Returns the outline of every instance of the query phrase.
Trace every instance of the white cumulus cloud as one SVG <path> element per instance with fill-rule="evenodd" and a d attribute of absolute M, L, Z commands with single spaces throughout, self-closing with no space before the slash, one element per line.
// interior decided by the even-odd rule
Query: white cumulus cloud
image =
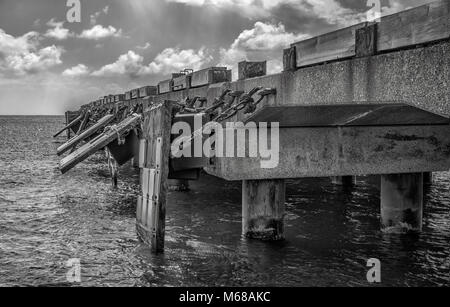
<path fill-rule="evenodd" d="M 79 64 L 71 68 L 69 68 L 63 71 L 62 75 L 66 77 L 76 77 L 85 76 L 89 74 L 89 69 L 86 65 L 82 64 Z"/>
<path fill-rule="evenodd" d="M 74 35 L 71 33 L 69 29 L 64 28 L 64 22 L 58 22 L 53 19 L 49 20 L 46 25 L 53 28 L 47 30 L 45 34 L 46 37 L 53 38 L 57 40 L 64 40 Z"/>
<path fill-rule="evenodd" d="M 151 46 L 152 45 L 148 42 L 145 43 L 145 44 L 141 46 L 139 45 L 135 48 L 142 50 L 146 50 L 150 48 Z"/>
<path fill-rule="evenodd" d="M 141 74 L 167 74 L 180 71 L 187 68 L 198 70 L 208 62 L 212 61 L 212 56 L 208 55 L 204 47 L 203 47 L 196 51 L 192 49 L 181 50 L 177 48 L 168 48 L 164 50 L 159 54 L 155 58 L 152 62 L 142 69 Z"/>
<path fill-rule="evenodd" d="M 0 28 L 0 73 L 11 73 L 17 75 L 24 75 L 28 73 L 35 73 L 46 70 L 62 63 L 61 56 L 64 51 L 64 49 L 55 45 L 39 48 L 40 36 L 38 32 L 30 32 L 18 37 L 15 37 L 6 33 Z"/>
<path fill-rule="evenodd" d="M 284 25 L 280 23 L 276 24 L 256 22 L 252 29 L 247 29 L 241 32 L 228 49 L 223 47 L 220 51 L 220 65 L 232 67 L 234 79 L 237 75 L 237 63 L 244 60 L 257 61 L 268 60 L 268 73 L 275 73 L 282 70 L 282 50 L 286 48 L 294 42 L 308 38 L 310 36 L 303 34 L 296 34 L 291 32 L 287 32 Z"/>
<path fill-rule="evenodd" d="M 89 29 L 85 30 L 78 36 L 81 38 L 92 40 L 98 40 L 110 37 L 118 37 L 122 36 L 122 30 L 120 29 L 116 29 L 115 27 L 111 26 L 105 27 L 101 25 L 96 25 Z"/>
<path fill-rule="evenodd" d="M 91 74 L 94 76 L 103 76 L 108 77 L 126 75 L 133 77 L 156 74 L 167 74 L 179 71 L 186 68 L 190 68 L 197 70 L 212 60 L 212 57 L 206 53 L 205 48 L 201 48 L 196 51 L 192 49 L 182 50 L 175 48 L 167 48 L 157 55 L 153 61 L 146 65 L 142 56 L 131 50 L 124 54 L 120 55 L 116 62 L 104 66 Z"/>
<path fill-rule="evenodd" d="M 120 55 L 116 62 L 109 64 L 104 66 L 98 70 L 92 73 L 93 76 L 104 76 L 109 77 L 113 76 L 128 75 L 134 77 L 138 76 L 143 66 L 143 62 L 144 58 L 140 55 L 135 53 L 135 52 L 130 50 L 125 54 Z"/>

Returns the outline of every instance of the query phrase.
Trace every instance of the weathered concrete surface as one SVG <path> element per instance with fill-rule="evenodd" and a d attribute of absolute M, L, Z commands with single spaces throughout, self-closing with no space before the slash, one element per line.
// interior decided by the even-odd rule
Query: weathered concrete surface
<path fill-rule="evenodd" d="M 389 232 L 397 232 L 422 231 L 423 197 L 423 173 L 412 173 L 408 174 L 385 175 L 381 176 L 381 219 L 382 229 Z"/>
<path fill-rule="evenodd" d="M 229 180 L 248 180 L 315 177 L 347 176 L 381 174 L 392 174 L 418 172 L 447 171 L 450 165 L 450 126 L 401 126 L 397 127 L 347 127 L 337 128 L 333 127 L 313 128 L 281 128 L 279 135 L 279 165 L 274 168 L 261 168 L 261 157 L 249 158 L 215 158 L 210 166 L 206 168 L 208 173 Z"/>
<path fill-rule="evenodd" d="M 238 63 L 238 79 L 241 80 L 258 77 L 267 75 L 267 61 L 257 62 L 253 62 L 243 61 Z"/>
<path fill-rule="evenodd" d="M 361 102 L 401 101 L 444 115 L 450 115 L 450 45 L 448 41 L 435 45 L 411 50 L 399 51 L 370 57 L 354 59 L 301 69 L 293 73 L 283 73 L 281 89 L 278 93 L 277 104 L 311 104 Z"/>
<path fill-rule="evenodd" d="M 262 104 L 277 105 L 285 105 L 292 104 L 299 105 L 380 102 L 405 102 L 442 115 L 450 116 L 450 42 L 446 41 L 438 44 L 415 49 L 398 51 L 369 57 L 352 59 L 300 69 L 294 72 L 289 72 L 233 82 L 228 84 L 217 84 L 155 96 L 153 99 L 159 101 L 168 100 L 181 100 L 187 97 L 207 97 L 210 104 L 220 94 L 225 86 L 235 90 L 243 90 L 248 91 L 257 86 L 277 88 L 277 96 L 266 99 Z"/>
<path fill-rule="evenodd" d="M 432 172 L 425 172 L 427 173 L 423 173 L 423 182 L 425 186 L 429 186 L 433 184 L 433 177 L 434 177 Z"/>
<path fill-rule="evenodd" d="M 228 83 L 223 83 L 153 96 L 148 99 L 157 102 L 168 100 L 180 101 L 188 97 L 206 97 L 211 104 L 226 88 L 248 92 L 258 86 L 276 88 L 278 94 L 264 99 L 257 109 L 261 109 L 266 105 L 314 105 L 329 104 L 405 102 L 438 114 L 450 116 L 450 42 L 446 41 L 435 45 L 361 58 L 347 60 L 300 69 L 294 72 L 288 72 Z M 213 168 L 208 168 L 209 172 L 222 178 L 243 180 L 248 179 L 312 177 L 321 176 L 337 176 L 394 173 L 442 171 L 449 169 L 449 133 L 446 127 L 422 128 L 417 127 L 397 130 L 390 132 L 369 128 L 363 131 L 346 132 L 350 134 L 357 133 L 359 142 L 348 137 L 342 148 L 348 148 L 349 155 L 345 156 L 344 163 L 337 163 L 341 149 L 335 141 L 340 139 L 337 132 L 296 131 L 292 136 L 281 134 L 281 142 L 289 150 L 282 150 L 280 158 L 281 167 L 276 170 L 261 170 L 258 159 L 219 159 Z M 229 121 L 244 120 L 248 117 L 240 113 Z M 324 141 L 329 142 L 322 147 Z M 355 164 L 351 165 L 351 159 Z"/>
<path fill-rule="evenodd" d="M 285 180 L 259 180 L 257 181 L 243 181 L 242 194 L 242 217 L 243 235 L 250 238 L 266 240 L 278 240 L 283 239 L 285 204 Z"/>

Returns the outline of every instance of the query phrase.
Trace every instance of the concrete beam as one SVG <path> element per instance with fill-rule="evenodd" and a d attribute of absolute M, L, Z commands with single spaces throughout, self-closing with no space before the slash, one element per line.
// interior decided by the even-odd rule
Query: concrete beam
<path fill-rule="evenodd" d="M 439 171 L 448 170 L 450 165 L 450 126 L 417 126 L 379 127 L 370 126 L 366 127 L 350 127 L 286 128 L 279 129 L 279 157 L 273 156 L 272 161 L 278 161 L 278 165 L 273 168 L 263 168 L 261 162 L 265 160 L 259 156 L 254 158 L 214 158 L 212 163 L 205 170 L 210 174 L 228 180 L 253 180 L 270 179 L 368 175 Z M 249 152 L 249 144 L 246 144 L 246 152 Z M 226 144 L 227 137 L 225 132 L 224 144 Z M 275 149 L 273 155 L 278 153 Z"/>
<path fill-rule="evenodd" d="M 408 174 L 385 175 L 381 176 L 381 222 L 383 230 L 389 232 L 399 232 L 422 231 L 423 193 L 423 173 L 412 173 Z"/>

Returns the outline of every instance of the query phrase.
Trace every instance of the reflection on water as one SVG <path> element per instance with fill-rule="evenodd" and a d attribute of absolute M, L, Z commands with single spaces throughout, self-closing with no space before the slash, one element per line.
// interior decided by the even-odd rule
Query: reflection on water
<path fill-rule="evenodd" d="M 361 178 L 356 189 L 345 191 L 340 187 L 332 185 L 329 179 L 311 179 L 288 181 L 287 193 L 286 240 L 282 242 L 266 243 L 241 238 L 241 188 L 239 183 L 227 182 L 207 176 L 199 182 L 192 183 L 190 193 L 170 192 L 167 210 L 166 251 L 161 255 L 152 255 L 147 247 L 136 240 L 134 215 L 139 175 L 128 165 L 122 167 L 119 189 L 112 189 L 103 155 L 99 154 L 62 176 L 57 169 L 58 158 L 54 150 L 64 141 L 63 137 L 54 141 L 50 136 L 63 125 L 63 117 L 0 117 L 0 285 L 67 285 L 65 262 L 71 258 L 80 258 L 82 265 L 82 286 L 314 286 L 366 286 L 366 259 L 379 258 L 382 264 L 382 286 L 450 285 L 450 173 L 436 174 L 436 184 L 429 188 L 426 198 L 423 233 L 417 236 L 384 234 L 379 231 L 379 185 L 376 177 Z"/>

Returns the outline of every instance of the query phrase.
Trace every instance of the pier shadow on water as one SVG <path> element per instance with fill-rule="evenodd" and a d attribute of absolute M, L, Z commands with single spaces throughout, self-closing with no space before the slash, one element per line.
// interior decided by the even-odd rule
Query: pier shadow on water
<path fill-rule="evenodd" d="M 241 183 L 224 181 L 205 175 L 199 182 L 192 182 L 190 192 L 170 192 L 167 206 L 166 249 L 164 254 L 152 255 L 148 247 L 138 241 L 135 231 L 135 204 L 139 190 L 138 173 L 127 164 L 120 169 L 119 188 L 113 189 L 104 156 L 100 153 L 62 176 L 57 169 L 59 158 L 54 154 L 57 146 L 64 141 L 64 136 L 54 141 L 50 136 L 63 124 L 63 117 L 0 117 L 0 285 L 71 286 L 66 280 L 67 260 L 78 257 L 81 263 L 81 286 L 371 286 L 366 279 L 368 258 L 378 258 L 381 262 L 381 286 L 421 286 L 450 285 L 450 173 L 437 173 L 434 185 L 429 187 L 425 199 L 424 224 L 423 234 L 415 235 L 384 234 L 380 231 L 379 214 L 379 177 L 359 177 L 356 188 L 346 189 L 332 184 L 329 178 L 290 180 L 287 185 L 287 203 L 284 241 L 271 243 L 244 239 L 241 235 Z"/>

